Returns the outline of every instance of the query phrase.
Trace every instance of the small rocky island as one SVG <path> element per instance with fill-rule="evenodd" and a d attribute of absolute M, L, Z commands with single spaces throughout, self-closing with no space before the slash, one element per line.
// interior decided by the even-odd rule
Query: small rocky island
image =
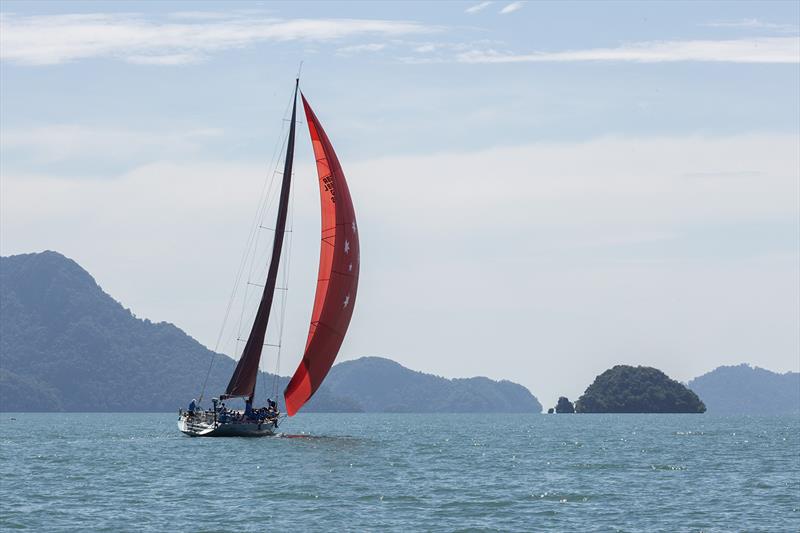
<path fill-rule="evenodd" d="M 575 404 L 575 408 L 578 413 L 702 413 L 706 411 L 706 406 L 693 391 L 677 381 L 671 379 L 663 372 L 652 367 L 617 365 L 599 375 Z"/>
<path fill-rule="evenodd" d="M 555 413 L 560 414 L 570 414 L 575 413 L 575 409 L 573 403 L 569 401 L 568 397 L 561 396 L 558 400 L 557 404 L 555 408 Z"/>

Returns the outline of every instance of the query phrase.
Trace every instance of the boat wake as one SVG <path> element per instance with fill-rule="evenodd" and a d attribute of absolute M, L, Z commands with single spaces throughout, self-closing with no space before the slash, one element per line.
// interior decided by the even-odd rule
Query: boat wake
<path fill-rule="evenodd" d="M 337 435 L 337 436 L 320 435 L 302 434 L 276 433 L 274 437 L 278 438 L 310 440 L 317 441 L 353 441 L 362 440 L 357 437 Z"/>

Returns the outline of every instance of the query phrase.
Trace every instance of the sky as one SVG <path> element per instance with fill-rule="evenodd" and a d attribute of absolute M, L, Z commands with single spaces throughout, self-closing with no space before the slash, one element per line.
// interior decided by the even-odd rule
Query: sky
<path fill-rule="evenodd" d="M 270 224 L 257 216 L 262 202 L 271 204 L 295 76 L 302 61 L 301 86 L 336 148 L 354 199 L 361 239 L 361 277 L 355 312 L 339 361 L 370 355 L 386 356 L 414 369 L 448 377 L 484 376 L 523 383 L 548 407 L 562 394 L 575 400 L 599 373 L 615 364 L 652 365 L 683 382 L 721 365 L 745 362 L 779 372 L 800 370 L 800 7 L 797 2 L 380 2 L 3 2 L 0 23 L 0 252 L 3 256 L 53 249 L 79 262 L 107 292 L 143 319 L 172 322 L 205 345 L 237 357 L 258 289 L 243 282 L 230 297 L 241 264 L 244 282 L 261 283 L 270 231 L 255 229 L 256 247 L 247 248 L 253 226 Z M 301 358 L 311 313 L 319 249 L 319 202 L 310 141 L 301 119 L 296 154 L 285 318 L 280 359 L 268 349 L 261 367 L 290 375 Z"/>

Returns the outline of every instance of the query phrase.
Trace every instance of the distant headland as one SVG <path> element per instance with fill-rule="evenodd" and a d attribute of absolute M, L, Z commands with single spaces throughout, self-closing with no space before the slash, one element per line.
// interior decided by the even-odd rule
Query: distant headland
<path fill-rule="evenodd" d="M 761 368 L 743 364 L 733 366 L 723 366 L 689 381 L 687 385 L 701 397 L 707 405 L 709 413 L 724 415 L 746 414 L 751 415 L 784 415 L 789 414 L 800 415 L 800 373 L 796 372 L 777 373 Z"/>

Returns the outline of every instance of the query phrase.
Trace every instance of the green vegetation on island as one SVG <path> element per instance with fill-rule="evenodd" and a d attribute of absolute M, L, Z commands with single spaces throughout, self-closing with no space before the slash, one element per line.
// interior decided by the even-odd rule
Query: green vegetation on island
<path fill-rule="evenodd" d="M 570 414 L 575 413 L 575 408 L 572 402 L 571 403 L 567 397 L 561 396 L 558 400 L 554 411 L 558 414 Z"/>
<path fill-rule="evenodd" d="M 576 411 L 580 413 L 703 413 L 707 408 L 695 393 L 682 384 L 668 377 L 665 373 L 652 367 L 617 365 L 598 376 L 576 403 Z"/>

